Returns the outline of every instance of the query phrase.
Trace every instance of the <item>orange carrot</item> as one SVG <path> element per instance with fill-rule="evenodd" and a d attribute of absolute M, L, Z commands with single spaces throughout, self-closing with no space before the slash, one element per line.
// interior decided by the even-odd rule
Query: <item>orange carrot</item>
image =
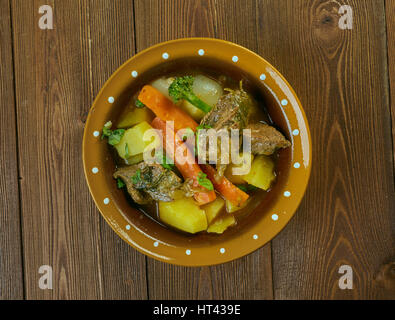
<path fill-rule="evenodd" d="M 174 121 L 174 128 L 176 132 L 181 129 L 190 128 L 194 131 L 196 131 L 198 125 L 193 118 L 192 118 L 185 112 L 179 108 L 169 99 L 159 91 L 155 88 L 149 85 L 145 85 L 142 89 L 138 97 L 138 101 L 139 100 L 155 113 L 155 115 L 164 121 Z"/>
<path fill-rule="evenodd" d="M 197 202 L 201 205 L 214 201 L 216 199 L 216 195 L 214 191 L 210 191 L 200 186 L 198 182 L 198 178 L 202 171 L 198 164 L 197 164 L 194 156 L 179 136 L 169 127 L 166 130 L 166 122 L 157 117 L 151 123 L 153 128 L 161 130 L 165 149 L 169 157 L 173 159 L 176 166 L 185 179 L 191 179 L 193 182 L 193 187 L 202 191 L 195 192 L 194 197 Z M 185 157 L 185 161 L 181 161 L 181 156 Z"/>
<path fill-rule="evenodd" d="M 201 167 L 204 173 L 206 173 L 208 178 L 212 181 L 215 189 L 234 205 L 239 207 L 249 198 L 248 194 L 244 192 L 233 184 L 226 178 L 224 176 L 218 179 L 217 180 L 216 174 L 216 170 L 210 165 L 206 164 L 202 164 Z"/>

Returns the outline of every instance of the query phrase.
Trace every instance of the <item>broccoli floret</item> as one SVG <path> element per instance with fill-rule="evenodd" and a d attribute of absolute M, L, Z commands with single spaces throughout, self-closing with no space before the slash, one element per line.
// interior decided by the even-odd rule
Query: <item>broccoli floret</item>
<path fill-rule="evenodd" d="M 194 80 L 194 76 L 186 76 L 182 77 L 178 77 L 173 81 L 169 87 L 168 91 L 170 96 L 177 102 L 181 99 L 185 99 L 186 100 L 201 110 L 206 113 L 211 110 L 211 106 L 207 104 L 196 96 L 193 92 L 192 87 Z"/>

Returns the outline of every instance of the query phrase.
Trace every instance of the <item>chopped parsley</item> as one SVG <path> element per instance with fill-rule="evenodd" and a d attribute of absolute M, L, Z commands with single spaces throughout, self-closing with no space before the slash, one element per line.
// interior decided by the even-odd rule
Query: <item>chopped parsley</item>
<path fill-rule="evenodd" d="M 122 179 L 118 178 L 117 181 L 117 185 L 118 189 L 123 189 L 121 188 L 125 187 L 125 184 Z"/>
<path fill-rule="evenodd" d="M 138 108 L 142 108 L 146 106 L 141 102 L 141 101 L 137 99 L 135 103 L 135 106 Z"/>
<path fill-rule="evenodd" d="M 173 170 L 174 168 L 174 163 L 168 158 L 167 157 L 164 153 L 159 152 L 155 155 L 162 166 L 164 168 L 168 170 Z"/>
<path fill-rule="evenodd" d="M 104 126 L 102 132 L 102 137 L 100 138 L 104 139 L 106 136 L 108 139 L 108 143 L 113 146 L 117 145 L 119 143 L 125 132 L 125 129 L 121 129 L 111 130 L 112 124 L 111 120 L 110 122 L 109 120 Z"/>
<path fill-rule="evenodd" d="M 197 180 L 199 184 L 200 185 L 210 191 L 214 190 L 214 188 L 212 182 L 208 179 L 206 174 L 202 172 L 201 171 L 198 175 Z"/>
<path fill-rule="evenodd" d="M 248 192 L 257 190 L 258 188 L 252 185 L 248 184 L 246 185 L 237 185 L 238 188 L 243 191 L 247 193 Z"/>
<path fill-rule="evenodd" d="M 131 179 L 132 179 L 132 183 L 136 185 L 137 184 L 140 182 L 141 182 L 142 178 L 141 180 L 141 171 L 139 168 L 134 175 L 133 175 Z"/>

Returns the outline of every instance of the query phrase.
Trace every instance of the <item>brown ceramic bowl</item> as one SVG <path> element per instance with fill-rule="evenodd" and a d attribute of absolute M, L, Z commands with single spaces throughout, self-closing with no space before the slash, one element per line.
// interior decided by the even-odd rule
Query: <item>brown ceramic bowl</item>
<path fill-rule="evenodd" d="M 107 222 L 122 239 L 141 252 L 158 260 L 178 265 L 193 266 L 213 265 L 230 261 L 250 253 L 264 245 L 279 233 L 291 219 L 301 201 L 308 183 L 311 167 L 311 140 L 307 120 L 302 107 L 294 91 L 281 74 L 263 58 L 247 49 L 236 44 L 221 40 L 205 38 L 190 38 L 161 43 L 145 50 L 134 56 L 119 68 L 106 83 L 96 98 L 88 116 L 83 139 L 83 157 L 85 174 L 92 197 Z M 252 213 L 233 228 L 220 235 L 203 234 L 193 235 L 186 235 L 167 228 L 143 214 L 129 203 L 122 190 L 117 189 L 116 183 L 112 176 L 115 167 L 108 144 L 100 139 L 101 130 L 106 122 L 110 120 L 115 121 L 130 98 L 145 84 L 156 77 L 177 70 L 209 68 L 230 75 L 237 79 L 243 79 L 243 83 L 259 98 L 263 100 L 272 119 L 292 143 L 292 147 L 281 151 L 277 165 L 278 177 L 273 188 L 256 207 Z"/>

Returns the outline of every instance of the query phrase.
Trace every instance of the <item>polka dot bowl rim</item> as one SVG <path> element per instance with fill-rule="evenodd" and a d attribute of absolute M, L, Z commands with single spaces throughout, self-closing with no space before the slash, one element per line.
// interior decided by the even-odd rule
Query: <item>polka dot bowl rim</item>
<path fill-rule="evenodd" d="M 148 48 L 135 55 L 114 72 L 101 89 L 91 108 L 86 121 L 83 139 L 83 161 L 85 175 L 89 189 L 97 207 L 106 221 L 117 234 L 130 245 L 142 253 L 155 259 L 176 265 L 191 266 L 206 266 L 228 262 L 246 255 L 258 249 L 273 239 L 286 225 L 294 215 L 304 195 L 310 177 L 312 156 L 310 132 L 307 119 L 301 104 L 293 89 L 282 75 L 266 60 L 250 50 L 231 42 L 210 38 L 186 38 L 160 43 Z M 174 59 L 200 56 L 211 56 L 217 59 L 237 64 L 237 67 L 252 74 L 260 81 L 265 82 L 282 107 L 289 127 L 289 134 L 293 140 L 290 172 L 283 190 L 281 190 L 282 195 L 271 208 L 271 214 L 264 214 L 255 225 L 249 227 L 248 231 L 237 234 L 218 245 L 214 244 L 190 247 L 188 243 L 176 245 L 168 244 L 161 240 L 160 233 L 154 236 L 129 221 L 120 211 L 111 198 L 115 184 L 109 184 L 99 166 L 104 165 L 104 159 L 101 159 L 99 149 L 103 147 L 99 132 L 108 119 L 107 115 L 111 106 L 122 93 L 137 77 L 162 63 Z"/>

